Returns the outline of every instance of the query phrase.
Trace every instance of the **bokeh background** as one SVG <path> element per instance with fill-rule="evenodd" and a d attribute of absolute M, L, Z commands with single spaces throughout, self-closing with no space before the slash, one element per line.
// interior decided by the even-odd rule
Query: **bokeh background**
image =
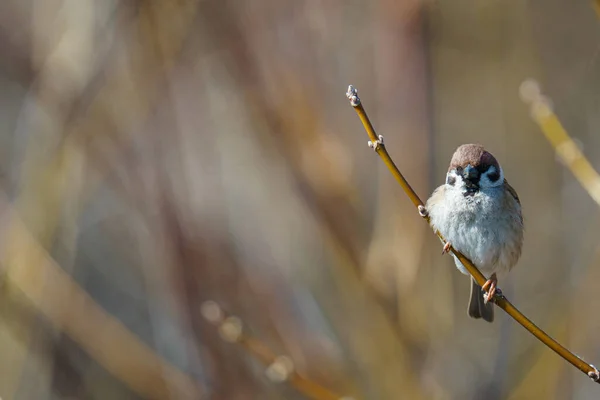
<path fill-rule="evenodd" d="M 526 243 L 520 263 L 500 286 L 509 299 L 550 334 L 588 361 L 600 363 L 598 296 L 600 277 L 600 209 L 560 161 L 519 97 L 519 87 L 526 78 L 535 78 L 553 102 L 554 110 L 595 168 L 600 170 L 600 20 L 589 0 L 471 1 L 252 0 L 3 0 L 0 4 L 0 246 L 2 277 L 0 289 L 0 396 L 3 400 L 74 399 L 334 399 L 345 395 L 358 399 L 600 399 L 600 388 L 544 346 L 498 309 L 493 325 L 470 319 L 466 313 L 470 279 L 459 273 L 377 156 L 366 146 L 367 136 L 344 95 L 348 84 L 355 84 L 372 121 L 394 160 L 424 200 L 442 181 L 452 153 L 462 142 L 480 142 L 496 155 L 522 200 L 526 223 Z M 301 376 L 329 391 L 269 380 L 258 354 L 287 354 Z M 239 317 L 251 342 L 227 343 L 202 313 L 207 301 L 215 302 L 225 314 Z"/>

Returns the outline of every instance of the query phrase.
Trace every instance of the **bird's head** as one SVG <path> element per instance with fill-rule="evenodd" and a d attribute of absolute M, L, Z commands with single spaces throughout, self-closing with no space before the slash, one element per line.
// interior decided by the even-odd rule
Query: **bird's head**
<path fill-rule="evenodd" d="M 476 144 L 465 144 L 457 148 L 451 160 L 446 179 L 446 185 L 460 190 L 464 192 L 465 196 L 474 194 L 483 189 L 498 187 L 502 186 L 504 181 L 504 177 L 502 169 L 494 156 L 483 148 L 483 146 Z"/>

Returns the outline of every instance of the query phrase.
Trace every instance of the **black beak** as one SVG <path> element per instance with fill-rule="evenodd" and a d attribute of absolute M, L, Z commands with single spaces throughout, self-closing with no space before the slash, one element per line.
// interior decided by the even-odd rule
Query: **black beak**
<path fill-rule="evenodd" d="M 478 170 L 470 165 L 468 165 L 463 171 L 463 178 L 467 186 L 474 187 L 478 187 L 478 186 L 480 175 Z"/>

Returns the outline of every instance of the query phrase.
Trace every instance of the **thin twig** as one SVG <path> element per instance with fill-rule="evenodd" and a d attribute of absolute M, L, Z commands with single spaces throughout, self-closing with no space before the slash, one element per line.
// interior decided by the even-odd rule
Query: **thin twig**
<path fill-rule="evenodd" d="M 418 210 L 420 215 L 430 224 L 430 220 L 426 212 L 422 201 L 406 180 L 389 155 L 383 142 L 383 136 L 377 135 L 363 107 L 357 91 L 354 87 L 349 86 L 346 94 L 351 104 L 359 116 L 370 139 L 368 143 L 382 159 Z M 539 340 L 577 368 L 588 375 L 594 381 L 600 384 L 600 374 L 597 368 L 578 357 L 548 335 L 525 316 L 503 295 L 497 293 L 493 300 L 498 307 L 502 309 Z M 453 254 L 457 257 L 480 286 L 486 282 L 486 278 L 470 260 L 454 248 L 449 247 Z M 437 235 L 443 243 L 447 243 L 439 231 L 435 231 Z"/>
<path fill-rule="evenodd" d="M 232 343 L 237 343 L 250 354 L 267 366 L 265 373 L 268 379 L 276 383 L 288 381 L 296 390 L 314 400 L 354 400 L 354 398 L 340 395 L 332 392 L 328 389 L 302 376 L 295 370 L 293 361 L 288 356 L 278 356 L 274 353 L 263 343 L 244 332 L 242 322 L 237 316 L 226 316 L 221 307 L 213 301 L 207 301 L 201 305 L 201 313 L 207 321 L 218 327 L 219 334 L 223 340 Z"/>
<path fill-rule="evenodd" d="M 48 319 L 55 327 L 68 336 L 95 361 L 142 398 L 155 399 L 166 399 L 174 396 L 178 399 L 201 399 L 205 391 L 196 380 L 159 356 L 137 336 L 127 329 L 125 325 L 95 302 L 51 256 L 23 222 L 16 211 L 8 206 L 8 198 L 0 191 L 0 207 L 7 213 L 3 216 L 9 219 L 8 229 L 0 234 L 4 237 L 10 236 L 12 243 L 3 250 L 9 253 L 8 262 L 3 259 L 5 265 L 13 270 L 7 272 L 3 289 L 10 298 L 20 302 L 25 301 Z M 64 305 L 77 305 L 67 309 Z"/>

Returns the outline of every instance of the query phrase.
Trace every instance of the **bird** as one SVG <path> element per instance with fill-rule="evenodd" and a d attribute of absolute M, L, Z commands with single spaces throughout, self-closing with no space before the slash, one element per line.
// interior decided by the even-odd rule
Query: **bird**
<path fill-rule="evenodd" d="M 467 311 L 469 316 L 473 318 L 493 322 L 494 318 L 493 298 L 497 290 L 498 277 L 503 278 L 515 265 L 521 256 L 524 236 L 524 226 L 520 200 L 515 190 L 504 177 L 504 171 L 495 157 L 480 144 L 463 144 L 457 148 L 451 159 L 444 184 L 436 188 L 426 202 L 425 211 L 429 217 L 432 228 L 440 233 L 446 241 L 441 254 L 447 254 L 451 247 L 460 252 L 473 262 L 487 280 L 483 286 L 479 286 L 471 276 L 471 293 Z M 456 267 L 464 274 L 470 274 L 457 257 L 453 254 Z"/>

